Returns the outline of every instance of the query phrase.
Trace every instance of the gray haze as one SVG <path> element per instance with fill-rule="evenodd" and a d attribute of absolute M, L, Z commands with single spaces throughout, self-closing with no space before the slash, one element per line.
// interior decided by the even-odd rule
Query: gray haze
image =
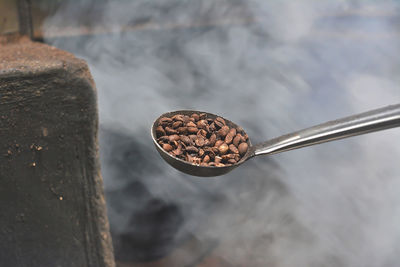
<path fill-rule="evenodd" d="M 231 173 L 214 179 L 201 179 L 179 173 L 163 162 L 153 147 L 149 132 L 153 120 L 166 111 L 182 109 L 197 109 L 219 114 L 243 126 L 254 143 L 321 122 L 383 106 L 400 102 L 400 5 L 389 1 L 317 1 L 226 1 L 137 0 L 133 1 L 101 1 L 101 9 L 96 1 L 65 2 L 55 15 L 47 19 L 45 27 L 49 43 L 72 52 L 88 62 L 98 88 L 101 135 L 102 170 L 112 231 L 116 235 L 129 232 L 135 235 L 135 221 L 131 219 L 154 198 L 177 207 L 176 216 L 166 219 L 173 236 L 164 246 L 171 245 L 189 233 L 201 240 L 216 240 L 218 254 L 234 266 L 268 266 L 287 267 L 310 266 L 392 267 L 400 265 L 400 130 L 396 129 L 266 157 L 257 158 Z M 109 28 L 116 33 L 54 39 L 54 29 L 66 25 L 83 25 L 93 30 L 101 26 Z M 139 183 L 146 189 L 146 195 L 130 191 L 130 185 Z M 140 30 L 120 31 L 143 22 L 153 26 Z"/>

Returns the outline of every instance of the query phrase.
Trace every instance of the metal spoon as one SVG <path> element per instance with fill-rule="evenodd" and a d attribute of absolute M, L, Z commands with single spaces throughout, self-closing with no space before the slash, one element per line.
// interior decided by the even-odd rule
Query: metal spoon
<path fill-rule="evenodd" d="M 400 104 L 397 104 L 355 115 L 331 121 L 298 131 L 293 133 L 287 134 L 253 146 L 252 146 L 249 138 L 248 143 L 249 147 L 246 154 L 242 157 L 240 161 L 233 165 L 221 167 L 207 166 L 199 166 L 177 158 L 164 151 L 161 146 L 157 143 L 155 130 L 157 126 L 158 120 L 162 117 L 171 117 L 177 114 L 190 115 L 193 113 L 206 113 L 204 112 L 189 110 L 183 110 L 165 113 L 155 120 L 152 126 L 151 133 L 153 141 L 159 153 L 170 165 L 179 170 L 190 175 L 206 177 L 222 175 L 232 170 L 251 158 L 255 156 L 273 154 L 308 146 L 368 133 L 387 129 L 400 126 Z M 229 127 L 238 127 L 236 124 L 224 118 Z M 208 118 L 214 119 L 218 116 L 207 112 Z"/>

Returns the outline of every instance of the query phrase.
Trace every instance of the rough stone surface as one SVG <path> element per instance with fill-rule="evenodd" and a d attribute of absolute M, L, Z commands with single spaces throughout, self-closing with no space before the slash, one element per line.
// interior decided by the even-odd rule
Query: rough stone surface
<path fill-rule="evenodd" d="M 0 241 L 0 266 L 114 266 L 114 262 L 98 160 L 97 134 L 98 122 L 96 92 L 95 86 L 85 62 L 68 53 L 40 43 L 33 43 L 26 39 L 20 39 L 17 43 L 0 42 Z"/>

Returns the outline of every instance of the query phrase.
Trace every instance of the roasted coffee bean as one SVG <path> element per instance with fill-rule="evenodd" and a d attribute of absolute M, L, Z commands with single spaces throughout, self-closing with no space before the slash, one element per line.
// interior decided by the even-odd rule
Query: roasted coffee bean
<path fill-rule="evenodd" d="M 248 148 L 248 144 L 244 142 L 240 144 L 238 148 L 239 152 L 240 155 L 242 156 L 246 153 Z"/>
<path fill-rule="evenodd" d="M 186 149 L 187 152 L 192 153 L 197 153 L 199 151 L 196 147 L 192 146 L 187 146 Z"/>
<path fill-rule="evenodd" d="M 177 141 L 181 139 L 180 138 L 179 135 L 175 134 L 174 135 L 170 135 L 169 138 L 169 142 Z"/>
<path fill-rule="evenodd" d="M 184 115 L 178 114 L 176 115 L 174 115 L 171 119 L 175 121 L 182 121 L 183 122 L 184 121 L 183 116 Z"/>
<path fill-rule="evenodd" d="M 213 132 L 217 130 L 217 127 L 216 127 L 214 122 L 210 124 L 209 128 L 211 132 Z"/>
<path fill-rule="evenodd" d="M 173 153 L 177 156 L 181 155 L 183 153 L 182 150 L 182 144 L 178 144 L 177 149 L 173 150 Z"/>
<path fill-rule="evenodd" d="M 234 146 L 238 147 L 241 141 L 242 136 L 240 135 L 242 134 L 237 134 L 234 138 L 232 142 Z"/>
<path fill-rule="evenodd" d="M 194 134 L 190 135 L 189 136 L 189 137 L 194 143 L 197 138 L 197 135 L 192 135 Z"/>
<path fill-rule="evenodd" d="M 172 150 L 174 148 L 169 144 L 163 144 L 162 146 L 164 150 L 168 152 Z"/>
<path fill-rule="evenodd" d="M 172 124 L 172 128 L 176 129 L 177 128 L 182 126 L 183 124 L 183 122 L 181 121 L 177 121 L 173 123 Z"/>
<path fill-rule="evenodd" d="M 209 144 L 210 146 L 214 146 L 216 141 L 216 137 L 215 133 L 212 133 L 209 139 Z"/>
<path fill-rule="evenodd" d="M 156 129 L 156 133 L 157 137 L 162 136 L 166 134 L 165 131 L 162 126 L 158 126 Z"/>
<path fill-rule="evenodd" d="M 186 126 L 189 127 L 197 127 L 197 125 L 193 122 L 191 121 L 187 123 Z"/>
<path fill-rule="evenodd" d="M 163 142 L 169 142 L 169 137 L 167 136 L 162 136 L 157 139 Z"/>
<path fill-rule="evenodd" d="M 179 127 L 178 129 L 177 127 L 177 132 L 180 134 L 185 135 L 189 132 L 188 131 L 187 127 Z"/>
<path fill-rule="evenodd" d="M 230 159 L 235 159 L 235 155 L 233 154 L 225 154 L 227 155 L 222 155 L 221 157 L 223 161 L 228 161 Z"/>
<path fill-rule="evenodd" d="M 220 117 L 217 117 L 215 120 L 222 123 L 224 125 L 226 125 L 226 123 L 224 119 Z"/>
<path fill-rule="evenodd" d="M 191 122 L 191 118 L 189 116 L 185 115 L 183 117 L 183 121 L 185 124 L 189 122 L 190 120 Z"/>
<path fill-rule="evenodd" d="M 217 147 L 218 147 L 224 143 L 224 141 L 222 140 L 218 140 L 216 141 L 214 146 Z"/>
<path fill-rule="evenodd" d="M 216 129 L 219 129 L 223 127 L 224 126 L 225 126 L 222 122 L 215 120 L 213 123 Z"/>
<path fill-rule="evenodd" d="M 218 149 L 220 153 L 220 154 L 224 155 L 222 154 L 226 154 L 229 148 L 227 144 L 225 143 L 221 144 L 218 148 Z"/>
<path fill-rule="evenodd" d="M 200 148 L 198 154 L 200 157 L 203 157 L 205 153 L 205 151 L 204 150 Z"/>
<path fill-rule="evenodd" d="M 207 121 L 205 120 L 199 120 L 197 123 L 197 127 L 200 129 L 206 129 L 206 128 L 208 125 Z"/>
<path fill-rule="evenodd" d="M 227 162 L 227 163 L 232 164 L 233 164 L 237 163 L 235 159 L 229 159 Z"/>
<path fill-rule="evenodd" d="M 165 127 L 165 130 L 168 135 L 174 134 L 178 134 L 178 131 L 169 127 Z"/>
<path fill-rule="evenodd" d="M 192 134 L 196 134 L 198 132 L 198 128 L 196 127 L 188 127 L 187 130 L 188 128 L 188 133 Z"/>
<path fill-rule="evenodd" d="M 205 142 L 204 138 L 200 137 L 198 137 L 195 141 L 196 146 L 200 147 L 204 146 Z"/>
<path fill-rule="evenodd" d="M 217 131 L 217 135 L 218 135 L 222 138 L 226 138 L 224 137 L 228 134 L 229 130 L 229 127 L 227 126 L 223 126 L 222 128 Z"/>
<path fill-rule="evenodd" d="M 207 135 L 207 131 L 203 129 L 200 129 L 197 133 L 198 136 L 206 137 Z"/>
<path fill-rule="evenodd" d="M 231 135 L 233 136 L 231 137 L 235 137 L 237 133 L 236 129 L 234 128 L 232 128 L 230 129 L 228 134 Z"/>
<path fill-rule="evenodd" d="M 197 122 L 199 119 L 199 115 L 195 113 L 190 116 Z"/>
<path fill-rule="evenodd" d="M 239 150 L 238 149 L 235 145 L 231 144 L 229 145 L 229 149 L 232 153 L 239 154 Z"/>
<path fill-rule="evenodd" d="M 164 118 L 160 118 L 159 121 L 161 123 L 168 123 L 172 122 L 172 119 L 167 117 L 162 117 Z"/>
<path fill-rule="evenodd" d="M 193 142 L 188 136 L 182 135 L 181 134 L 180 139 L 185 145 L 193 145 Z"/>
<path fill-rule="evenodd" d="M 248 143 L 247 145 L 248 135 L 239 127 L 235 128 L 229 126 L 223 118 L 219 117 L 212 119 L 205 113 L 198 114 L 194 113 L 189 115 L 177 114 L 170 118 L 164 117 L 158 120 L 158 124 L 155 130 L 158 144 L 167 152 L 171 155 L 196 165 L 221 167 L 233 165 L 240 161 L 241 156 L 245 155 L 248 149 Z"/>

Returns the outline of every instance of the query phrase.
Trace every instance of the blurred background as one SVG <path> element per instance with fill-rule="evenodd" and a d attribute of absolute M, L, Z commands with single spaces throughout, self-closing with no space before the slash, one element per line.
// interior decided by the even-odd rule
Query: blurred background
<path fill-rule="evenodd" d="M 0 34 L 11 34 L 23 26 L 33 39 L 66 50 L 87 61 L 97 86 L 100 118 L 100 146 L 102 171 L 115 256 L 118 266 L 186 266 L 295 267 L 299 266 L 332 267 L 342 266 L 361 267 L 392 267 L 400 265 L 400 130 L 395 129 L 270 156 L 256 158 L 231 173 L 217 178 L 203 179 L 179 173 L 164 162 L 153 147 L 150 135 L 151 123 L 163 112 L 182 109 L 195 109 L 219 114 L 241 125 L 255 143 L 322 122 L 400 102 L 400 1 L 336 0 L 317 1 L 235 0 L 39 0 L 22 1 L 0 0 Z M 20 12 L 31 14 L 31 24 L 17 18 Z"/>

